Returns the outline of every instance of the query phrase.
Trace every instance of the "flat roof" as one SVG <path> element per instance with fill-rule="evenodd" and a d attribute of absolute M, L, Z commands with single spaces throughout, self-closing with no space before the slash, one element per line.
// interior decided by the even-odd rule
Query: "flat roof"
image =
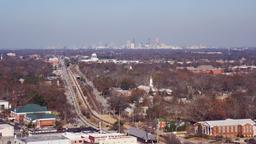
<path fill-rule="evenodd" d="M 17 138 L 20 140 L 24 142 L 32 142 L 41 141 L 45 141 L 54 140 L 52 141 L 57 140 L 69 140 L 61 134 L 44 134 L 42 135 L 35 135 L 21 138 Z"/>
<path fill-rule="evenodd" d="M 9 102 L 5 100 L 4 100 L 0 100 L 0 102 Z"/>
<path fill-rule="evenodd" d="M 9 128 L 14 126 L 7 124 L 1 124 L 0 122 L 0 129 Z"/>
<path fill-rule="evenodd" d="M 67 132 L 62 135 L 71 140 L 75 140 L 79 139 L 83 137 L 88 137 L 90 136 L 81 132 L 79 133 L 75 133 Z"/>
<path fill-rule="evenodd" d="M 93 137 L 107 137 L 120 136 L 124 136 L 124 134 L 118 133 L 89 133 L 88 135 L 92 136 Z"/>

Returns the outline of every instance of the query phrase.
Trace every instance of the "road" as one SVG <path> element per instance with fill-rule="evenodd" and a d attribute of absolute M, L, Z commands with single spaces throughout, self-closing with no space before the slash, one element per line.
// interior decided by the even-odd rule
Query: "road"
<path fill-rule="evenodd" d="M 79 84 L 76 76 L 79 75 L 73 71 L 69 68 L 66 67 L 63 60 L 61 60 L 62 69 L 63 73 L 63 78 L 67 87 L 71 94 L 71 96 L 73 100 L 73 104 L 75 108 L 75 110 L 79 118 L 86 126 L 90 126 L 98 130 L 99 130 L 98 125 L 99 121 L 100 123 L 101 121 L 102 125 L 111 125 L 114 123 L 111 123 L 105 119 L 104 119 L 93 109 L 88 101 L 86 96 L 90 96 L 90 92 L 89 91 L 85 89 L 85 91 L 86 97 L 84 94 Z M 81 111 L 81 105 L 86 107 L 88 111 L 96 122 L 94 121 L 92 121 L 83 115 Z M 166 143 L 164 139 L 160 139 L 160 142 L 158 143 Z M 101 130 L 107 131 L 107 129 L 104 129 L 103 126 Z M 79 103 L 80 101 L 80 105 Z"/>
<path fill-rule="evenodd" d="M 88 102 L 87 98 L 84 94 L 78 82 L 76 77 L 77 75 L 69 68 L 67 68 L 63 60 L 60 59 L 61 63 L 61 69 L 63 74 L 62 78 L 63 77 L 64 82 L 68 89 L 72 98 L 73 103 L 76 113 L 81 121 L 85 124 L 85 125 L 90 126 L 96 129 L 98 129 L 99 123 L 103 124 L 101 125 L 104 126 L 111 126 L 113 123 L 110 122 L 102 118 L 101 118 L 100 114 L 99 114 L 92 108 L 90 103 Z M 82 108 L 86 108 L 86 109 L 90 114 L 90 119 L 83 115 L 82 110 Z M 89 95 L 89 93 L 87 90 L 87 95 Z M 103 126 L 102 129 L 104 129 Z"/>
<path fill-rule="evenodd" d="M 79 105 L 78 99 L 77 98 L 76 93 L 74 89 L 74 85 L 75 85 L 71 78 L 69 74 L 66 66 L 63 60 L 60 59 L 61 68 L 62 74 L 62 78 L 64 82 L 65 86 L 69 92 L 70 95 L 73 103 L 72 103 L 74 107 L 76 113 L 79 119 L 84 125 L 89 126 L 95 129 L 98 129 L 98 125 L 97 127 L 96 125 L 91 123 L 82 113 L 81 109 Z"/>

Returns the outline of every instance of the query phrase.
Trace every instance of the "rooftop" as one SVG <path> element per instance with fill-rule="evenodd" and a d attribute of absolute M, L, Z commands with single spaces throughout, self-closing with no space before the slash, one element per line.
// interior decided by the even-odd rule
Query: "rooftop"
<path fill-rule="evenodd" d="M 89 137 L 89 135 L 87 134 L 81 133 L 83 132 L 77 133 L 72 133 L 74 132 L 70 133 L 72 132 L 67 132 L 62 135 L 71 140 L 75 140 L 87 137 Z"/>
<path fill-rule="evenodd" d="M 47 107 L 42 106 L 35 104 L 28 104 L 24 106 L 19 108 L 14 109 L 14 112 L 19 113 L 28 113 L 39 112 L 43 112 L 48 111 L 47 108 Z"/>
<path fill-rule="evenodd" d="M 14 127 L 8 124 L 0 124 L 0 130 L 3 129 L 8 128 L 12 128 Z"/>
<path fill-rule="evenodd" d="M 20 138 L 18 139 L 24 142 L 34 142 L 41 141 L 45 141 L 54 140 L 52 141 L 57 140 L 69 140 L 65 137 L 61 135 L 63 134 L 47 134 L 43 135 L 35 135 L 22 138 Z"/>
<path fill-rule="evenodd" d="M 227 120 L 222 120 L 208 121 L 198 122 L 201 123 L 205 123 L 212 127 L 215 126 L 220 126 L 235 125 L 243 125 L 248 124 L 255 125 L 255 122 L 253 120 L 249 119 L 225 119 Z"/>
<path fill-rule="evenodd" d="M 4 100 L 0 100 L 0 102 L 9 102 L 5 100 Z"/>
<path fill-rule="evenodd" d="M 145 140 L 152 140 L 152 141 L 156 140 L 155 136 L 153 135 L 152 134 L 140 129 L 132 127 L 131 126 L 128 130 L 128 135 L 131 135 L 138 138 Z"/>
<path fill-rule="evenodd" d="M 48 119 L 55 118 L 55 115 L 46 113 L 34 113 L 32 114 L 27 114 L 26 117 L 32 121 L 38 119 Z"/>

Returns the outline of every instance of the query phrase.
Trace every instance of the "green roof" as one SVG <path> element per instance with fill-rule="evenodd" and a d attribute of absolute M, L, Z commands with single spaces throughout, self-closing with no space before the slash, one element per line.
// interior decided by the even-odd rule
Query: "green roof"
<path fill-rule="evenodd" d="M 36 113 L 32 114 L 27 114 L 26 117 L 28 119 L 31 121 L 38 119 L 46 119 L 55 118 L 55 115 L 47 113 Z"/>
<path fill-rule="evenodd" d="M 47 108 L 47 107 L 42 106 L 35 104 L 28 104 L 24 106 L 13 110 L 15 111 L 13 112 L 20 113 L 34 113 L 39 112 L 48 111 Z"/>

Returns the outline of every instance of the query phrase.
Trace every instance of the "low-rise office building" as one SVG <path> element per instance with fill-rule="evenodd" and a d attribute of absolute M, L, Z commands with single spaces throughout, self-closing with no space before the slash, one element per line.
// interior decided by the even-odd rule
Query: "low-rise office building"
<path fill-rule="evenodd" d="M 256 135 L 256 132 L 255 123 L 253 120 L 249 119 L 228 119 L 224 120 L 206 121 L 199 122 L 195 124 L 194 125 L 195 134 L 204 135 L 214 136 L 233 137 L 242 137 L 240 136 L 247 137 L 252 137 Z"/>

